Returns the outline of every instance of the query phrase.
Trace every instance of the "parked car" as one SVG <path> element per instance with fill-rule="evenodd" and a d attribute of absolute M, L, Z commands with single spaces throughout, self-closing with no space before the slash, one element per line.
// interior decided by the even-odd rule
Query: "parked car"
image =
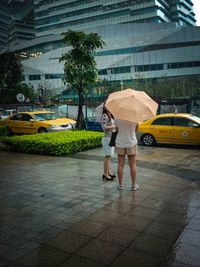
<path fill-rule="evenodd" d="M 73 129 L 75 126 L 76 121 L 68 118 L 60 118 L 55 114 L 57 113 L 46 111 L 36 111 L 34 112 L 20 112 L 13 115 L 12 115 L 6 119 L 0 121 L 0 125 L 6 125 L 8 130 L 9 135 L 16 134 L 32 134 L 36 133 L 53 132 L 69 130 Z"/>
<path fill-rule="evenodd" d="M 89 122 L 88 120 L 86 124 L 87 130 L 96 131 L 103 131 L 102 126 L 101 124 L 95 121 L 90 120 Z"/>
<path fill-rule="evenodd" d="M 0 108 L 0 120 L 2 117 L 1 118 L 2 114 L 6 111 L 5 110 L 4 108 Z"/>
<path fill-rule="evenodd" d="M 158 115 L 147 121 L 140 123 L 137 135 L 138 141 L 141 141 L 144 145 L 149 146 L 153 145 L 157 143 L 179 144 L 196 145 L 200 145 L 200 118 L 191 114 L 183 113 L 171 113 L 167 114 Z"/>
<path fill-rule="evenodd" d="M 8 109 L 10 110 L 5 110 L 1 112 L 0 117 L 1 119 L 5 119 L 9 117 L 9 116 L 14 114 L 18 112 L 17 111 L 16 109 Z"/>

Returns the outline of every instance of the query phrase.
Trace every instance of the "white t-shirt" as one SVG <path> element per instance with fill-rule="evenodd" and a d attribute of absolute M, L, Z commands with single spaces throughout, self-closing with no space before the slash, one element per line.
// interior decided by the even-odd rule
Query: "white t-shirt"
<path fill-rule="evenodd" d="M 135 132 L 137 124 L 136 123 L 122 120 L 117 119 L 116 118 L 115 123 L 118 129 L 118 132 L 116 140 L 116 147 L 123 148 L 129 148 L 136 145 L 137 143 L 137 141 L 136 132 Z"/>

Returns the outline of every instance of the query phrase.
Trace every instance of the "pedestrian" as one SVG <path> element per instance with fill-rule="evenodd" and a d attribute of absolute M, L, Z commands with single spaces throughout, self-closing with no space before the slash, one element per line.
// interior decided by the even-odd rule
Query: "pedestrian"
<path fill-rule="evenodd" d="M 118 132 L 116 139 L 116 145 L 115 150 L 118 156 L 118 166 L 117 173 L 119 184 L 118 189 L 121 190 L 123 189 L 123 174 L 126 155 L 127 155 L 128 159 L 129 166 L 132 184 L 132 190 L 135 191 L 139 189 L 139 187 L 136 183 L 136 163 L 137 145 L 137 141 L 136 132 L 138 129 L 138 124 L 133 122 L 122 120 L 116 119 L 115 122 Z"/>
<path fill-rule="evenodd" d="M 102 127 L 104 132 L 104 136 L 102 138 L 102 146 L 104 154 L 103 168 L 104 172 L 101 179 L 111 181 L 116 177 L 111 170 L 111 158 L 114 154 L 114 147 L 111 147 L 109 144 L 112 132 L 116 130 L 116 127 L 114 121 L 113 115 L 109 112 L 105 106 L 105 102 L 103 106 L 102 117 Z"/>

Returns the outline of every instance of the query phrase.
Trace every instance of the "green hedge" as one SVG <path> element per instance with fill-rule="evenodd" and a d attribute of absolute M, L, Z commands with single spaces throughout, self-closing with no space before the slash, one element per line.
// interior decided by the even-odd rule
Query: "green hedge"
<path fill-rule="evenodd" d="M 26 153 L 37 154 L 52 155 L 59 156 L 71 154 L 82 151 L 88 149 L 95 148 L 101 146 L 101 139 L 103 134 L 102 132 L 86 131 L 85 130 L 81 131 L 70 131 L 54 133 L 48 133 L 38 134 L 26 135 L 7 137 L 2 137 L 2 141 L 6 146 L 8 148 L 13 151 Z"/>
<path fill-rule="evenodd" d="M 3 136 L 7 136 L 7 127 L 3 125 L 4 126 L 0 126 L 0 138 Z"/>

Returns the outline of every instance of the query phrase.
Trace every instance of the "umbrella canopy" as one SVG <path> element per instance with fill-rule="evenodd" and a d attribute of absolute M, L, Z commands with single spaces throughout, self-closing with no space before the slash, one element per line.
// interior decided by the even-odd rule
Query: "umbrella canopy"
<path fill-rule="evenodd" d="M 95 109 L 95 113 L 96 121 L 97 122 L 101 123 L 102 121 L 102 116 L 103 110 L 104 102 L 102 103 Z"/>
<path fill-rule="evenodd" d="M 143 91 L 138 91 L 131 89 L 125 89 L 127 90 L 119 91 L 110 94 L 107 100 L 105 105 L 108 110 L 112 113 L 114 117 L 123 120 L 135 122 L 137 123 L 151 118 L 151 117 L 155 116 L 157 111 L 158 105 L 154 100 Z"/>

